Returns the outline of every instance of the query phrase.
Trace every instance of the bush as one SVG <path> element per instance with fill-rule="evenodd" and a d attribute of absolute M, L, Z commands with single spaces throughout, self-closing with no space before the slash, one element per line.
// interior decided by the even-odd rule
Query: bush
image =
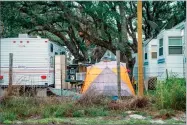
<path fill-rule="evenodd" d="M 130 102 L 127 104 L 127 108 L 134 109 L 139 108 L 143 108 L 147 107 L 149 103 L 149 99 L 145 96 L 141 97 L 137 96 L 133 98 L 132 98 Z"/>
<path fill-rule="evenodd" d="M 109 99 L 108 98 L 104 96 L 99 94 L 95 89 L 96 88 L 92 88 L 88 93 L 83 94 L 79 100 L 78 99 L 77 104 L 80 104 L 85 106 L 96 105 L 103 105 L 103 106 L 107 104 L 109 101 Z"/>
<path fill-rule="evenodd" d="M 186 84 L 185 79 L 176 78 L 174 77 L 169 78 L 169 79 L 158 83 L 156 87 L 156 94 L 155 92 L 156 100 L 156 104 L 158 108 L 163 109 L 170 109 L 170 108 L 178 110 L 185 110 L 186 106 Z"/>

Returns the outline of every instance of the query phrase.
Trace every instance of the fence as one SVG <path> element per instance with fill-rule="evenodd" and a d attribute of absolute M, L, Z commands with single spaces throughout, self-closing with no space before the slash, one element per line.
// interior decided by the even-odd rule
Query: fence
<path fill-rule="evenodd" d="M 88 82 L 89 84 L 94 83 L 96 84 L 92 87 L 98 89 L 98 91 L 102 92 L 108 95 L 113 94 L 111 95 L 116 95 L 117 89 L 117 72 L 116 74 L 114 70 L 111 69 L 116 68 L 116 66 L 108 64 L 107 65 L 106 67 L 102 67 L 102 65 L 97 64 L 98 67 L 97 68 L 101 71 L 97 72 L 96 71 L 91 73 L 90 74 L 89 69 L 86 74 L 84 73 L 82 73 L 81 79 L 84 79 L 84 83 Z M 41 86 L 45 86 L 45 83 L 48 83 L 47 79 L 42 79 L 40 74 L 28 74 L 18 73 L 14 73 L 14 69 L 13 71 L 13 85 L 23 86 L 29 86 L 32 88 L 40 87 Z M 149 83 L 146 87 L 150 89 L 154 89 L 155 88 L 155 84 L 154 83 L 158 80 L 162 80 L 166 79 L 166 70 L 162 72 L 158 71 L 145 72 L 150 70 L 147 70 L 152 68 L 147 68 L 143 74 L 145 78 L 145 82 Z M 130 93 L 130 91 L 125 83 L 124 79 L 129 79 L 128 76 L 130 77 L 134 77 L 137 82 L 137 79 L 136 79 L 140 74 L 135 71 L 137 69 L 134 69 L 133 75 L 132 73 L 127 71 L 128 70 L 121 70 L 121 74 L 127 74 L 129 75 L 124 77 L 126 78 L 121 78 L 122 82 L 121 88 L 124 88 L 124 85 L 126 88 L 121 90 L 122 95 L 129 95 L 126 93 Z M 184 78 L 183 75 L 184 73 L 185 75 L 185 71 L 183 71 L 184 67 L 183 66 L 179 67 L 177 67 L 171 66 L 173 67 L 168 67 L 166 68 L 173 69 L 175 68 L 183 72 L 170 72 L 170 70 L 168 70 L 168 76 L 174 76 Z M 4 73 L 4 81 L 0 80 L 0 85 L 3 86 L 8 85 L 8 71 L 5 75 Z M 90 67 L 91 70 L 95 65 L 91 66 Z M 86 78 L 88 77 L 89 74 L 90 79 Z M 132 82 L 132 84 L 133 86 L 135 82 Z M 105 69 L 107 69 L 108 70 L 104 72 Z M 83 91 L 80 89 L 79 89 L 79 90 Z"/>

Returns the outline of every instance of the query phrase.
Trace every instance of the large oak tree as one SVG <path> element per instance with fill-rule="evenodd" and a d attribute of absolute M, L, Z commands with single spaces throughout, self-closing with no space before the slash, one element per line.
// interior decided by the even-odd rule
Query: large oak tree
<path fill-rule="evenodd" d="M 17 36 L 17 33 L 22 33 L 26 32 L 32 34 L 38 34 L 42 36 L 47 37 L 53 41 L 66 46 L 77 60 L 86 62 L 89 58 L 94 62 L 95 60 L 99 60 L 107 49 L 111 51 L 115 54 L 115 52 L 118 48 L 121 52 L 121 61 L 125 62 L 129 68 L 133 68 L 134 60 L 132 57 L 132 53 L 137 53 L 137 34 L 136 36 L 137 28 L 137 2 L 125 2 L 121 1 L 119 2 L 109 1 L 111 2 L 103 1 L 91 1 L 87 2 L 83 1 L 72 2 L 63 1 L 29 2 L 7 2 L 3 1 L 5 2 L 1 2 L 1 21 L 3 22 L 4 30 L 3 37 L 13 37 Z M 143 32 L 145 36 L 145 40 L 153 38 L 164 28 L 170 28 L 185 19 L 185 14 L 186 10 L 185 6 L 185 2 L 157 1 L 143 1 Z M 155 29 L 152 25 L 153 22 L 158 25 Z M 133 39 L 130 42 L 129 38 Z"/>

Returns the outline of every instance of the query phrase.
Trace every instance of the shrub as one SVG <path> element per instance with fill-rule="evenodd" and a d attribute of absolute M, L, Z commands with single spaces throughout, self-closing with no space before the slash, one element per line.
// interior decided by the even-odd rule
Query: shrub
<path fill-rule="evenodd" d="M 110 101 L 112 102 L 108 103 L 108 109 L 113 110 L 122 110 L 126 108 L 126 103 L 124 102 L 116 102 Z"/>
<path fill-rule="evenodd" d="M 178 110 L 185 110 L 186 106 L 186 84 L 185 79 L 176 78 L 174 77 L 169 78 L 169 79 L 158 83 L 156 87 L 156 95 L 155 93 L 156 99 L 156 104 L 158 108 L 163 109 L 170 109 L 170 108 Z"/>
<path fill-rule="evenodd" d="M 77 102 L 77 103 L 85 106 L 96 105 L 103 105 L 103 106 L 107 104 L 109 100 L 108 98 L 104 96 L 99 94 L 95 89 L 96 88 L 91 88 L 93 89 L 89 90 L 89 92 L 82 95 L 82 96 Z"/>
<path fill-rule="evenodd" d="M 133 109 L 140 108 L 144 108 L 148 106 L 149 102 L 149 100 L 146 96 L 140 97 L 137 96 L 137 97 L 132 98 L 131 101 L 129 101 L 128 105 L 127 103 L 127 108 Z"/>

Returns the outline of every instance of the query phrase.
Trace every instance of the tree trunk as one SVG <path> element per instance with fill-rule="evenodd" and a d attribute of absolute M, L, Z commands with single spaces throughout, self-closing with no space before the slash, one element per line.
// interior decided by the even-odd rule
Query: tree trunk
<path fill-rule="evenodd" d="M 122 52 L 120 58 L 122 59 L 119 61 L 126 63 L 126 68 L 130 70 L 129 76 L 132 81 L 133 73 L 133 69 L 135 62 L 135 58 L 130 58 L 128 57 L 123 53 Z"/>
<path fill-rule="evenodd" d="M 127 44 L 128 40 L 127 31 L 127 25 L 126 18 L 125 14 L 126 16 L 124 5 L 120 1 L 119 7 L 121 19 L 121 29 L 119 42 L 118 49 L 122 50 L 120 51 L 122 52 L 126 52 L 124 53 L 128 52 L 129 48 Z"/>

